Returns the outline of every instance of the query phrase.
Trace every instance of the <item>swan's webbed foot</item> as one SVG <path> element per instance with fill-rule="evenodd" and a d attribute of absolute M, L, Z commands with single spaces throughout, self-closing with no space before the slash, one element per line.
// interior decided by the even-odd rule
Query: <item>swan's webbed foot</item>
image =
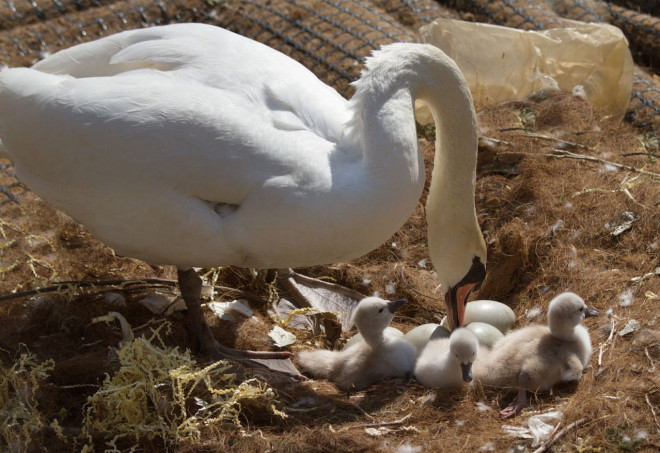
<path fill-rule="evenodd" d="M 510 418 L 515 416 L 521 412 L 524 408 L 528 406 L 528 403 L 525 386 L 529 383 L 529 377 L 526 372 L 521 372 L 519 378 L 519 383 L 518 394 L 507 408 L 506 408 L 499 412 L 502 418 Z"/>
<path fill-rule="evenodd" d="M 202 281 L 193 269 L 184 270 L 178 269 L 178 280 L 181 293 L 186 305 L 190 319 L 192 332 L 198 343 L 199 350 L 202 355 L 212 360 L 230 360 L 238 363 L 244 367 L 268 373 L 279 373 L 298 380 L 304 379 L 291 361 L 292 353 L 283 351 L 247 351 L 224 347 L 218 343 L 203 315 L 200 301 Z"/>
<path fill-rule="evenodd" d="M 275 374 L 300 381 L 307 380 L 305 376 L 301 375 L 299 371 L 289 359 L 294 355 L 290 352 L 266 351 L 250 351 L 228 348 L 216 343 L 215 347 L 205 349 L 200 353 L 205 357 L 212 361 L 223 360 L 228 360 L 234 362 L 243 368 L 251 370 L 252 374 L 260 374 L 270 378 Z"/>

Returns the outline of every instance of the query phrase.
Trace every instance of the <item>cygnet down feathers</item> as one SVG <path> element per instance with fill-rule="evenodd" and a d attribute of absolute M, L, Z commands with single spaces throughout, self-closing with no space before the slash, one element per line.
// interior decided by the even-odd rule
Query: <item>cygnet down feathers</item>
<path fill-rule="evenodd" d="M 328 379 L 341 388 L 347 390 L 359 390 L 388 378 L 406 377 L 412 373 L 416 355 L 416 348 L 399 336 L 389 334 L 385 330 L 392 320 L 397 309 L 405 303 L 405 299 L 390 302 L 376 297 L 369 297 L 360 301 L 354 312 L 353 321 L 364 339 L 339 351 L 322 350 L 302 351 L 298 353 L 298 361 L 302 370 L 318 378 Z"/>
<path fill-rule="evenodd" d="M 414 374 L 417 379 L 423 386 L 439 388 L 460 388 L 466 383 L 472 381 L 472 365 L 478 355 L 479 345 L 477 337 L 469 330 L 465 328 L 459 328 L 454 330 L 449 338 L 442 338 L 430 340 L 424 348 L 416 362 Z"/>
<path fill-rule="evenodd" d="M 547 391 L 558 383 L 579 380 L 592 355 L 592 344 L 587 329 L 580 324 L 585 317 L 597 316 L 598 312 L 588 308 L 582 298 L 570 291 L 558 295 L 548 304 L 548 326 L 532 325 L 511 332 L 496 343 L 490 352 L 479 357 L 474 364 L 473 369 L 474 377 L 485 385 L 506 388 L 518 388 L 518 396 L 508 407 L 500 412 L 505 419 L 514 416 L 527 405 L 526 391 Z"/>

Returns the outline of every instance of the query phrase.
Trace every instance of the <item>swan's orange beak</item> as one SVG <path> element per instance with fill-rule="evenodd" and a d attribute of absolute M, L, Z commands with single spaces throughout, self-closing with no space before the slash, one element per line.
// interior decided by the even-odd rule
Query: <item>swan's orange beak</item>
<path fill-rule="evenodd" d="M 481 261 L 479 257 L 474 257 L 471 268 L 462 280 L 454 286 L 449 288 L 445 295 L 445 301 L 447 310 L 447 314 L 450 330 L 453 330 L 464 325 L 465 310 L 468 297 L 472 290 L 479 289 L 486 275 L 485 265 Z"/>

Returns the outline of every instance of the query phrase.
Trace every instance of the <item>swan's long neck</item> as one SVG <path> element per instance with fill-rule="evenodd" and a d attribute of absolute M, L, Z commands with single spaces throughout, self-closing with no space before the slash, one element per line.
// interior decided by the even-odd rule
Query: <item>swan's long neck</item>
<path fill-rule="evenodd" d="M 415 74 L 405 65 L 400 66 L 394 65 L 396 59 L 386 58 L 387 52 L 381 51 L 367 61 L 368 68 L 356 84 L 356 92 L 348 104 L 352 119 L 345 125 L 340 144 L 342 148 L 359 152 L 366 171 L 375 178 L 388 177 L 393 183 L 414 181 L 423 183 L 424 176 L 423 163 L 418 148 L 413 106 L 413 95 L 410 89 L 409 78 L 414 78 Z"/>
<path fill-rule="evenodd" d="M 356 94 L 349 105 L 353 110 L 353 118 L 347 125 L 343 139 L 362 149 L 364 161 L 372 173 L 380 172 L 395 184 L 401 178 L 414 183 L 418 191 L 408 191 L 410 206 L 415 206 L 421 194 L 425 177 L 422 157 L 418 148 L 414 115 L 414 100 L 421 99 L 428 105 L 434 117 L 436 129 L 436 145 L 434 165 L 426 208 L 429 246 L 431 257 L 444 291 L 461 280 L 470 268 L 474 256 L 479 256 L 485 264 L 486 249 L 477 220 L 475 205 L 475 175 L 478 139 L 476 117 L 469 88 L 456 64 L 437 48 L 429 45 L 400 43 L 387 46 L 368 61 L 367 70 L 356 85 Z M 396 190 L 392 190 L 392 196 L 397 197 Z"/>

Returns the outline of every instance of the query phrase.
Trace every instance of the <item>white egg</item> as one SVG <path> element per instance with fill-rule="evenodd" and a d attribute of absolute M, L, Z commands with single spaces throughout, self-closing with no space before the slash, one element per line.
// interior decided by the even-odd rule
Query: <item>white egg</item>
<path fill-rule="evenodd" d="M 502 332 L 495 327 L 489 324 L 481 322 L 472 322 L 466 326 L 467 329 L 474 333 L 477 338 L 479 342 L 480 346 L 484 346 L 490 349 L 496 341 L 504 336 Z"/>
<path fill-rule="evenodd" d="M 393 335 L 399 337 L 403 337 L 404 333 L 400 330 L 393 327 L 389 326 L 385 328 L 384 335 Z M 357 342 L 364 341 L 362 336 L 359 332 L 347 340 L 346 344 L 344 345 L 344 349 Z"/>
<path fill-rule="evenodd" d="M 438 324 L 432 323 L 428 323 L 416 327 L 412 329 L 404 335 L 404 339 L 413 344 L 419 353 L 429 340 L 439 338 L 446 338 L 450 336 L 450 332 L 444 327 Z"/>
<path fill-rule="evenodd" d="M 500 302 L 489 300 L 479 300 L 470 302 L 466 306 L 464 321 L 465 325 L 475 322 L 482 322 L 493 326 L 500 330 L 503 334 L 514 327 L 515 319 L 515 315 L 512 309 L 506 305 Z"/>

